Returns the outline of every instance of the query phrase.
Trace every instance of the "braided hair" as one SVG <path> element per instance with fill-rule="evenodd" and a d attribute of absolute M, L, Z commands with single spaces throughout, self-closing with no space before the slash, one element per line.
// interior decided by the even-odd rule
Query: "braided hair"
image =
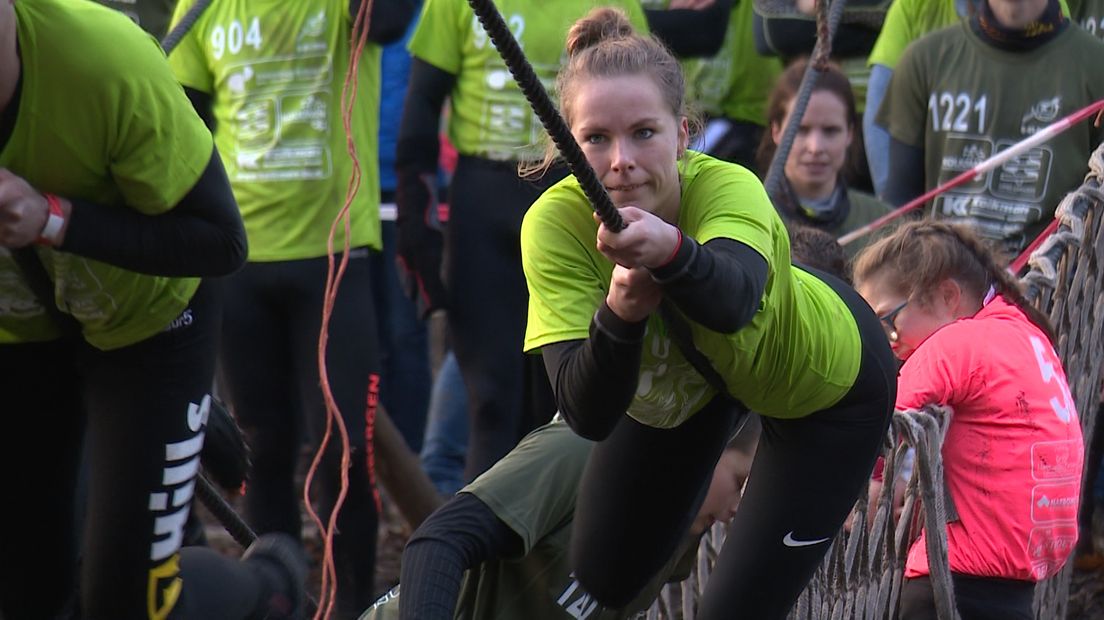
<path fill-rule="evenodd" d="M 965 290 L 983 299 L 991 286 L 1004 298 L 1024 312 L 1028 319 L 1047 335 L 1053 345 L 1057 339 L 1047 317 L 1027 301 L 1018 282 L 1004 267 L 1005 262 L 970 229 L 962 225 L 929 219 L 902 224 L 895 232 L 863 250 L 854 262 L 853 275 L 855 281 L 867 280 L 878 272 L 891 275 L 894 286 L 899 292 L 910 295 L 934 289 L 940 282 L 948 278 L 954 280 Z"/>

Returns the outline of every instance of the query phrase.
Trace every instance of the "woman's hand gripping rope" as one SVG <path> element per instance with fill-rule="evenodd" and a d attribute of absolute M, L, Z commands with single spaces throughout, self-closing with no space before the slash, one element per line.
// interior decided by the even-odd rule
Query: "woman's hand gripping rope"
<path fill-rule="evenodd" d="M 658 308 L 663 298 L 662 289 L 652 278 L 649 268 L 661 266 L 669 262 L 679 247 L 682 237 L 679 230 L 651 213 L 628 205 L 618 210 L 627 227 L 618 232 L 610 231 L 595 213 L 595 218 L 599 225 L 597 236 L 597 249 L 615 264 L 606 301 L 611 310 L 622 319 L 629 322 L 637 322 L 645 319 Z"/>
<path fill-rule="evenodd" d="M 610 231 L 595 213 L 595 219 L 599 224 L 597 236 L 597 249 L 612 262 L 623 267 L 634 268 L 638 267 L 655 268 L 663 266 L 671 260 L 678 249 L 682 239 L 681 232 L 675 227 L 653 214 L 633 206 L 628 206 L 617 209 L 626 224 L 626 228 L 618 232 Z"/>

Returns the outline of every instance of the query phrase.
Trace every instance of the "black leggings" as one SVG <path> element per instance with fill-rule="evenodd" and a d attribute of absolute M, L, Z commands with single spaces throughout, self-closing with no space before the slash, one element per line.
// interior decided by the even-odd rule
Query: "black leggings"
<path fill-rule="evenodd" d="M 189 512 L 213 373 L 219 310 L 212 284 L 203 284 L 171 328 L 133 345 L 104 352 L 81 343 L 62 342 L 0 345 L 0 392 L 3 396 L 5 450 L 0 450 L 0 469 L 7 502 L 0 512 L 0 617 L 24 620 L 56 618 L 75 604 L 77 554 L 75 530 L 75 495 L 82 445 L 88 450 L 88 495 L 84 526 L 80 604 L 85 620 L 161 617 L 182 618 L 243 618 L 252 611 L 260 591 L 255 577 L 234 559 L 219 556 L 206 549 L 180 551 L 183 528 Z M 179 599 L 168 595 L 184 580 Z"/>
<path fill-rule="evenodd" d="M 528 294 L 520 257 L 520 228 L 526 211 L 544 189 L 563 176 L 563 171 L 551 171 L 537 184 L 519 179 L 515 164 L 461 156 L 450 189 L 451 202 L 447 236 L 448 324 L 451 342 L 468 392 L 470 435 L 465 475 L 471 481 L 511 450 L 524 435 L 537 426 L 549 422 L 556 409 L 541 356 L 524 355 L 522 347 L 527 317 Z"/>
<path fill-rule="evenodd" d="M 952 578 L 956 607 L 962 620 L 1034 620 L 1033 608 L 1035 583 L 1028 581 L 979 577 L 952 572 Z M 928 576 L 904 580 L 897 620 L 937 620 L 933 588 Z"/>
<path fill-rule="evenodd" d="M 325 258 L 266 263 L 252 262 L 227 279 L 223 334 L 220 347 L 220 371 L 231 406 L 247 437 L 252 453 L 252 466 L 245 496 L 245 517 L 259 533 L 284 532 L 300 538 L 302 496 L 294 480 L 305 440 L 317 447 L 324 429 L 325 411 L 320 384 L 317 355 L 327 263 Z M 348 492 L 338 518 L 335 552 L 340 608 L 343 612 L 366 608 L 372 601 L 378 518 L 369 482 L 366 443 L 366 413 L 369 401 L 375 402 L 378 387 L 376 329 L 367 249 L 353 250 L 337 297 L 329 327 L 327 366 L 331 389 L 347 429 L 352 450 Z M 335 426 L 324 460 L 312 486 L 318 491 L 319 516 L 326 524 L 340 488 L 340 440 Z"/>
<path fill-rule="evenodd" d="M 834 277 L 816 274 L 834 287 L 856 317 L 863 346 L 860 370 L 852 388 L 836 405 L 799 419 L 762 418 L 763 431 L 747 487 L 703 597 L 698 620 L 738 618 L 783 619 L 817 567 L 867 481 L 891 418 L 896 392 L 896 365 L 879 321 L 859 295 Z M 582 586 L 606 607 L 625 606 L 668 560 L 687 531 L 703 501 L 714 466 L 740 413 L 740 406 L 718 397 L 682 425 L 671 429 L 651 428 L 624 416 L 607 439 L 597 444 L 588 462 L 580 487 L 571 550 L 575 572 Z"/>

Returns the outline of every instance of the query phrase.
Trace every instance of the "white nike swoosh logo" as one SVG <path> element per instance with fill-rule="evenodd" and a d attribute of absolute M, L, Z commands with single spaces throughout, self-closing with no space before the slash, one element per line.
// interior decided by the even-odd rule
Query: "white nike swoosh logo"
<path fill-rule="evenodd" d="M 830 540 L 830 537 L 812 540 L 798 540 L 793 537 L 793 531 L 789 531 L 785 536 L 783 540 L 783 544 L 789 547 L 802 547 L 814 545 L 826 542 Z"/>

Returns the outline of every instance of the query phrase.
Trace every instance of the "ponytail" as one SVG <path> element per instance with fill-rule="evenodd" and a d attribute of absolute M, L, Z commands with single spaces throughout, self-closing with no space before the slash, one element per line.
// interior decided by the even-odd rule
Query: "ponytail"
<path fill-rule="evenodd" d="M 1033 324 L 1046 334 L 1051 344 L 1057 347 L 1057 338 L 1049 319 L 1036 307 L 1027 300 L 1018 280 L 1004 267 L 998 263 L 994 252 L 975 235 L 963 226 L 946 225 L 948 230 L 974 257 L 984 267 L 990 278 L 990 284 L 996 292 L 1021 310 Z"/>

